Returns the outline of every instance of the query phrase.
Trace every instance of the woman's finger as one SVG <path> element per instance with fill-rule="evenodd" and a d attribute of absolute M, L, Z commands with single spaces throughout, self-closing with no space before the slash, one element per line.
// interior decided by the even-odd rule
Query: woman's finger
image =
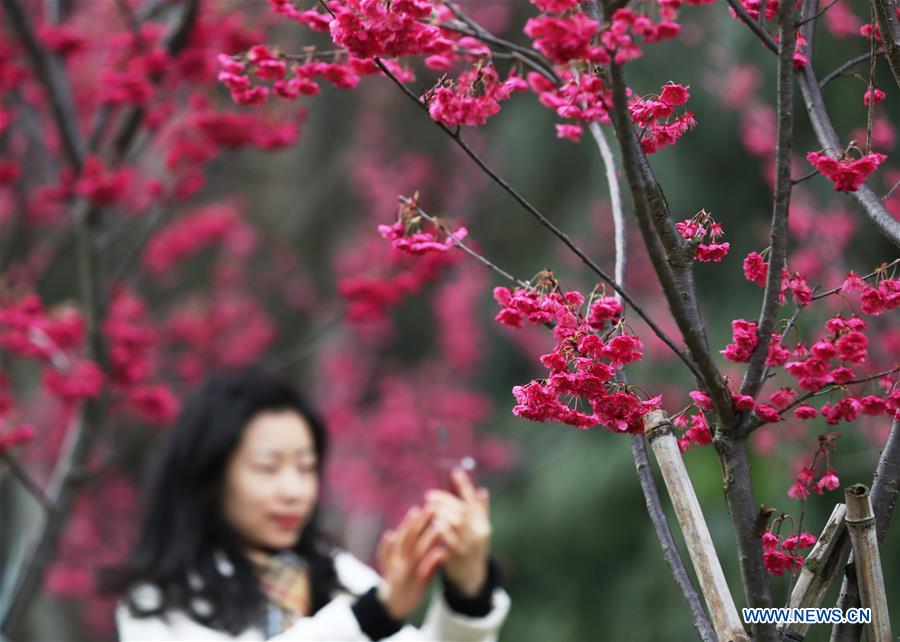
<path fill-rule="evenodd" d="M 483 506 L 488 513 L 490 512 L 490 495 L 487 489 L 482 487 L 477 490 L 477 495 L 479 503 Z"/>
<path fill-rule="evenodd" d="M 430 522 L 433 513 L 429 510 L 424 510 L 418 507 L 415 507 L 411 510 L 414 511 L 409 528 L 400 545 L 401 554 L 412 555 L 415 545 Z"/>
<path fill-rule="evenodd" d="M 416 564 L 418 564 L 435 544 L 439 542 L 441 534 L 434 526 L 433 521 L 423 533 L 415 544 L 413 555 Z"/>
<path fill-rule="evenodd" d="M 416 574 L 416 578 L 419 583 L 423 585 L 428 583 L 446 559 L 447 551 L 442 547 L 436 547 L 426 554 L 417 567 Z"/>
<path fill-rule="evenodd" d="M 460 497 L 467 502 L 472 502 L 476 501 L 476 494 L 475 489 L 467 473 L 462 468 L 455 468 L 451 473 L 451 477 Z"/>
<path fill-rule="evenodd" d="M 448 504 L 455 505 L 462 509 L 465 507 L 465 502 L 459 497 L 449 492 L 442 490 L 433 489 L 426 492 L 425 495 L 426 502 L 437 501 Z"/>
<path fill-rule="evenodd" d="M 467 517 L 467 513 L 464 508 L 460 508 L 457 504 L 447 503 L 439 499 L 435 499 L 427 504 L 428 508 L 448 521 L 452 522 L 457 527 L 461 527 L 466 521 Z"/>
<path fill-rule="evenodd" d="M 413 533 L 421 519 L 421 509 L 416 506 L 412 506 L 408 510 L 403 520 L 397 529 L 398 535 L 397 546 L 399 550 L 405 550 L 409 545 L 409 540 L 413 537 Z"/>
<path fill-rule="evenodd" d="M 434 528 L 439 533 L 443 542 L 448 549 L 455 554 L 459 554 L 463 552 L 463 542 L 459 533 L 450 524 L 439 517 L 434 520 Z"/>
<path fill-rule="evenodd" d="M 439 508 L 443 510 L 447 510 L 455 513 L 464 514 L 468 507 L 462 500 L 446 493 L 434 494 L 426 495 L 426 507 Z"/>
<path fill-rule="evenodd" d="M 390 530 L 385 532 L 380 541 L 377 549 L 376 558 L 383 570 L 386 567 L 389 556 L 392 551 L 396 536 L 394 531 Z"/>

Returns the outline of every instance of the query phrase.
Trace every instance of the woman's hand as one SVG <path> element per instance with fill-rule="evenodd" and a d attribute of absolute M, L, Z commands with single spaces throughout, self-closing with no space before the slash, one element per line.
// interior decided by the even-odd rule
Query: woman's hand
<path fill-rule="evenodd" d="M 444 568 L 447 577 L 464 595 L 475 596 L 480 592 L 487 578 L 487 563 L 492 530 L 489 514 L 489 492 L 483 488 L 475 489 L 466 473 L 460 469 L 454 469 L 451 477 L 459 496 L 438 489 L 426 492 L 426 508 L 434 513 L 431 528 L 440 533 L 441 539 L 447 550 Z"/>
<path fill-rule="evenodd" d="M 433 517 L 429 511 L 416 507 L 411 507 L 395 530 L 389 530 L 383 535 L 378 548 L 377 557 L 385 582 L 378 588 L 378 597 L 390 615 L 397 620 L 404 619 L 413 612 L 424 597 L 430 581 L 446 557 L 446 549 L 440 545 L 440 534 L 434 529 L 427 528 Z"/>

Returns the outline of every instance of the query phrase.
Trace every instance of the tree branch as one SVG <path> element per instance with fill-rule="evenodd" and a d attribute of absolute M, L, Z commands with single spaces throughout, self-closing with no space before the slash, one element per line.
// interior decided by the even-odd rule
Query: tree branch
<path fill-rule="evenodd" d="M 853 67 L 861 63 L 869 60 L 871 56 L 871 52 L 867 52 L 849 60 L 835 69 L 820 80 L 818 84 L 820 89 L 823 89 L 836 78 L 840 76 Z"/>
<path fill-rule="evenodd" d="M 738 0 L 726 0 L 740 20 L 744 22 L 758 37 L 765 46 L 777 55 L 779 50 L 778 44 L 768 31 L 750 16 L 743 4 Z"/>
<path fill-rule="evenodd" d="M 653 478 L 646 449 L 645 437 L 631 434 L 631 445 L 633 458 L 648 512 L 655 529 L 666 561 L 689 607 L 694 625 L 704 642 L 716 642 L 717 638 L 710 621 L 704 609 L 700 598 L 691 581 L 674 539 L 665 514 L 662 508 L 657 488 Z"/>
<path fill-rule="evenodd" d="M 757 328 L 757 344 L 753 352 L 741 385 L 741 394 L 756 397 L 764 381 L 765 361 L 767 357 L 775 320 L 778 311 L 782 277 L 782 272 L 786 264 L 788 230 L 787 225 L 793 183 L 791 177 L 791 158 L 794 114 L 793 107 L 793 56 L 796 39 L 794 24 L 795 13 L 792 3 L 784 3 L 792 6 L 780 17 L 780 49 L 778 61 L 777 90 L 777 137 L 775 166 L 776 182 L 770 231 L 770 248 L 768 273 Z"/>
<path fill-rule="evenodd" d="M 35 34 L 28 16 L 16 0 L 0 0 L 9 20 L 24 46 L 31 65 L 45 91 L 66 159 L 71 168 L 78 173 L 85 154 L 84 142 L 78 128 L 78 120 L 67 75 L 62 61 L 54 54 L 41 45 Z"/>
<path fill-rule="evenodd" d="M 708 390 L 723 425 L 730 425 L 734 418 L 731 393 L 711 356 L 696 298 L 696 291 L 690 262 L 684 262 L 685 246 L 670 217 L 663 193 L 644 158 L 633 130 L 631 117 L 627 107 L 626 87 L 621 67 L 613 61 L 610 65 L 610 75 L 613 97 L 612 120 L 622 154 L 623 163 L 633 202 L 635 215 L 646 247 L 672 313 L 696 366 L 692 371 L 699 370 L 698 383 Z"/>
<path fill-rule="evenodd" d="M 529 284 L 515 277 L 498 266 L 482 255 L 474 251 L 454 235 L 452 230 L 440 220 L 432 216 L 419 206 L 414 203 L 413 199 L 403 196 L 399 197 L 400 202 L 408 206 L 413 204 L 418 215 L 424 218 L 445 232 L 459 248 L 502 277 L 521 288 L 528 289 L 532 288 Z"/>
<path fill-rule="evenodd" d="M 725 436 L 717 436 L 713 442 L 723 468 L 723 490 L 735 530 L 742 582 L 749 607 L 774 607 L 770 577 L 764 566 L 761 540 L 756 528 L 757 506 L 753 493 L 745 440 L 741 438 L 735 440 Z M 753 640 L 775 642 L 777 638 L 775 626 L 770 624 L 757 624 L 752 626 Z"/>
<path fill-rule="evenodd" d="M 900 26 L 897 15 L 898 8 L 897 0 L 872 0 L 872 3 L 885 48 L 885 56 L 898 87 L 900 89 Z"/>

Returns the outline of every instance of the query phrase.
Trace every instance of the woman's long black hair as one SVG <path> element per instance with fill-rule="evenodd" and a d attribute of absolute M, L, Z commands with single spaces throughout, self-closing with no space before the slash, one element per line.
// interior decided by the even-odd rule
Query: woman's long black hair
<path fill-rule="evenodd" d="M 161 614 L 171 608 L 181 609 L 205 625 L 236 634 L 261 621 L 265 599 L 236 533 L 222 516 L 220 496 L 226 465 L 238 446 L 247 423 L 255 414 L 266 411 L 294 410 L 308 422 L 314 439 L 321 477 L 326 453 L 326 435 L 323 423 L 293 387 L 282 377 L 258 368 L 244 368 L 217 373 L 188 396 L 173 429 L 166 436 L 148 470 L 139 537 L 135 548 L 121 566 L 101 570 L 99 577 L 101 588 L 124 595 L 131 612 L 137 617 Z M 338 584 L 332 557 L 319 527 L 317 507 L 293 550 L 309 564 L 312 605 L 314 612 L 327 603 Z M 132 595 L 132 589 L 146 582 L 158 589 L 161 599 L 150 605 Z M 230 575 L 223 575 L 219 558 L 224 554 L 233 569 Z M 196 608 L 198 598 L 213 608 Z"/>

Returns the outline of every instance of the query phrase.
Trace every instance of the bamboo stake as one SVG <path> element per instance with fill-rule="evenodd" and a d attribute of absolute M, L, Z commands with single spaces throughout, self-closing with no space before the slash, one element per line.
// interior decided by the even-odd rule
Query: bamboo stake
<path fill-rule="evenodd" d="M 815 545 L 805 560 L 789 600 L 788 608 L 818 608 L 824 600 L 848 547 L 848 535 L 845 521 L 846 505 L 839 503 L 835 507 Z M 785 637 L 789 639 L 802 640 L 808 632 L 810 623 L 792 623 L 784 627 Z"/>
<path fill-rule="evenodd" d="M 865 626 L 867 640 L 871 642 L 891 642 L 892 638 L 882 569 L 876 531 L 876 522 L 867 486 L 863 484 L 856 484 L 845 489 L 846 507 L 846 515 L 845 519 L 849 532 L 854 555 L 862 608 L 871 608 L 871 622 Z"/>
<path fill-rule="evenodd" d="M 673 427 L 663 411 L 656 409 L 643 417 L 645 434 L 656 457 L 678 521 L 716 632 L 720 642 L 749 642 L 749 638 L 742 625 L 715 550 L 709 530 L 705 521 L 697 498 L 683 462 L 674 434 Z"/>

